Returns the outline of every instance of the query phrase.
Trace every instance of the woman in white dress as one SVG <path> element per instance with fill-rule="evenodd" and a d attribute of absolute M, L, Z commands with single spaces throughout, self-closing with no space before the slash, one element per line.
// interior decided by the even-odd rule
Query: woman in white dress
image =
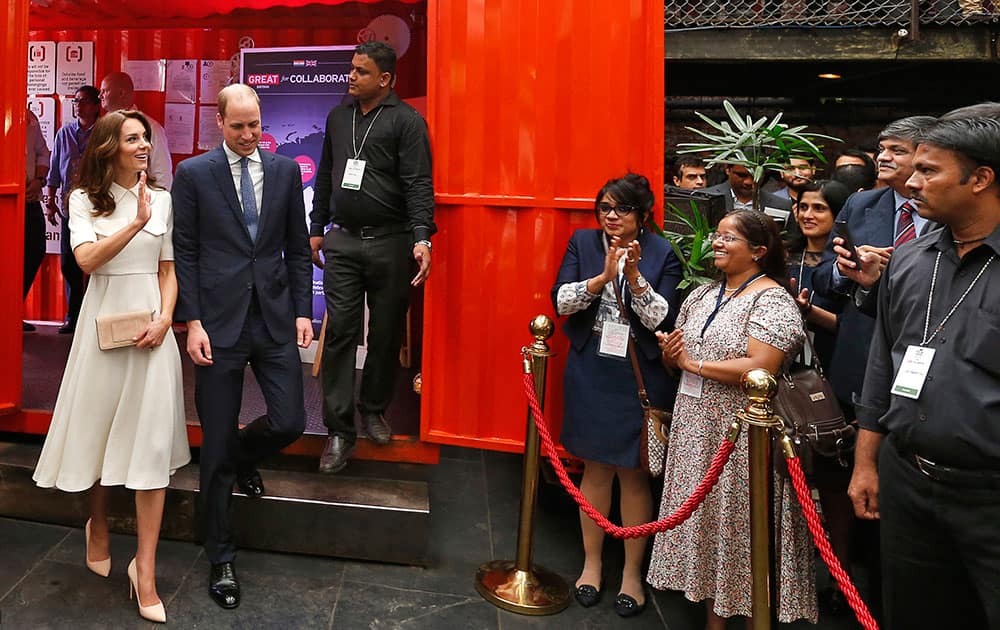
<path fill-rule="evenodd" d="M 123 485 L 135 491 L 138 541 L 136 555 L 127 568 L 131 593 L 136 590 L 140 615 L 149 620 L 165 622 L 165 612 L 155 587 L 155 556 L 169 475 L 190 461 L 185 424 L 180 357 L 171 326 L 177 291 L 171 239 L 172 215 L 170 195 L 145 176 L 151 152 L 149 123 L 139 111 L 116 111 L 98 120 L 83 158 L 79 184 L 69 197 L 71 244 L 75 258 L 90 279 L 49 430 L 34 476 L 37 485 L 72 492 L 89 491 L 89 519 L 86 526 L 86 566 L 105 578 L 111 570 L 107 516 L 107 486 Z M 144 310 L 153 313 L 149 325 L 135 339 L 135 346 L 102 351 L 98 346 L 96 317 Z"/>

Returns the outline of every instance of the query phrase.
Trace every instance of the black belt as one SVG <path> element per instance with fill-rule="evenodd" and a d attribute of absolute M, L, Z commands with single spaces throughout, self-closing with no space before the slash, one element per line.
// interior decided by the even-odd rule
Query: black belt
<path fill-rule="evenodd" d="M 411 230 L 408 223 L 397 223 L 380 226 L 366 226 L 359 228 L 352 228 L 347 226 L 336 224 L 331 225 L 333 228 L 347 233 L 353 236 L 363 239 L 372 239 L 395 234 L 405 233 L 409 233 Z"/>
<path fill-rule="evenodd" d="M 893 439 L 889 440 L 902 458 L 928 478 L 944 483 L 968 488 L 985 489 L 1000 489 L 1000 471 L 990 470 L 980 470 L 956 468 L 939 464 L 922 457 L 914 452 L 899 444 L 898 440 Z"/>

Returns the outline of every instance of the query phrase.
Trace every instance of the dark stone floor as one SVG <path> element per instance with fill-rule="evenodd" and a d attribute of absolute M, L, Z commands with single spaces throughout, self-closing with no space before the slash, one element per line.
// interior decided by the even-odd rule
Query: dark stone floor
<path fill-rule="evenodd" d="M 243 585 L 243 604 L 233 612 L 219 609 L 206 595 L 208 564 L 200 547 L 187 543 L 160 541 L 156 583 L 167 610 L 170 628 L 241 628 L 432 629 L 609 628 L 691 630 L 703 627 L 704 611 L 675 592 L 655 592 L 644 614 L 626 621 L 615 616 L 612 605 L 622 564 L 621 544 L 611 540 L 606 544 L 605 583 L 608 593 L 597 607 L 585 610 L 574 602 L 562 613 L 548 617 L 527 617 L 503 611 L 486 602 L 475 591 L 473 580 L 478 565 L 493 558 L 514 558 L 521 458 L 516 455 L 446 447 L 430 475 L 432 512 L 429 567 L 421 568 L 248 551 L 240 552 L 236 565 Z M 124 570 L 134 550 L 134 538 L 113 535 L 111 578 L 102 580 L 83 566 L 84 543 L 82 530 L 0 518 L 0 627 L 4 630 L 58 628 L 86 629 L 148 627 L 127 597 L 128 581 Z M 553 488 L 545 488 L 536 518 L 534 560 L 572 582 L 578 573 L 582 557 L 577 512 L 566 497 Z M 852 618 L 822 619 L 817 627 L 803 622 L 782 628 L 836 630 L 858 627 Z M 731 620 L 730 628 L 743 629 L 743 621 Z"/>

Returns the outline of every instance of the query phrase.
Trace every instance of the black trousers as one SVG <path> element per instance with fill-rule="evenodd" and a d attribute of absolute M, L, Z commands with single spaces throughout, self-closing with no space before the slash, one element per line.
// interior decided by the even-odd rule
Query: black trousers
<path fill-rule="evenodd" d="M 945 628 L 1000 629 L 1000 490 L 962 487 L 933 480 L 927 477 L 897 451 L 890 438 L 882 446 L 879 457 L 879 488 L 885 627 L 891 630 L 939 630 Z"/>
<path fill-rule="evenodd" d="M 238 472 L 252 469 L 259 460 L 278 451 L 293 442 L 302 434 L 305 424 L 302 372 L 298 351 L 294 341 L 280 344 L 273 341 L 258 310 L 252 306 L 236 344 L 228 348 L 212 347 L 213 366 L 196 366 L 196 384 L 195 399 L 203 436 L 200 460 L 200 495 L 207 558 L 214 564 L 234 560 L 236 550 L 231 539 L 230 512 L 231 492 Z M 245 369 L 249 362 L 265 399 L 267 414 L 256 419 L 242 430 L 238 428 Z"/>
<path fill-rule="evenodd" d="M 45 220 L 42 213 L 42 208 L 40 202 L 26 202 L 25 207 L 24 256 L 23 291 L 22 299 L 26 298 L 45 255 L 46 246 L 45 239 Z"/>
<path fill-rule="evenodd" d="M 323 418 L 330 435 L 340 435 L 353 444 L 357 436 L 354 421 L 354 382 L 356 347 L 362 334 L 365 294 L 369 310 L 367 354 L 361 378 L 360 398 L 356 407 L 362 412 L 382 413 L 390 402 L 398 366 L 398 356 L 403 333 L 413 266 L 411 237 L 409 233 L 394 234 L 365 240 L 338 229 L 330 229 L 324 240 L 324 281 L 328 318 L 322 362 Z"/>
<path fill-rule="evenodd" d="M 71 325 L 76 326 L 82 304 L 84 291 L 83 278 L 83 273 L 76 261 L 72 250 L 68 217 L 61 217 L 61 269 L 63 277 L 68 288 L 68 315 L 67 320 Z"/>

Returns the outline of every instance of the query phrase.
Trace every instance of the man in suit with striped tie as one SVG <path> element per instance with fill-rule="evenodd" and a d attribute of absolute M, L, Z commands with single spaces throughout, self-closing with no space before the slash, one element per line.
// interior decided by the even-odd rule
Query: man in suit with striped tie
<path fill-rule="evenodd" d="M 814 290 L 822 295 L 841 299 L 844 306 L 838 318 L 838 332 L 828 377 L 848 419 L 855 418 L 855 405 L 860 398 L 875 324 L 874 312 L 864 308 L 872 303 L 862 295 L 873 286 L 895 249 L 936 227 L 935 223 L 920 217 L 910 199 L 906 183 L 914 171 L 912 161 L 921 132 L 937 121 L 931 116 L 913 116 L 892 122 L 880 133 L 876 158 L 880 188 L 854 193 L 848 199 L 836 219 L 847 223 L 854 243 L 865 258 L 866 270 L 874 269 L 874 277 L 866 277 L 857 269 L 851 253 L 838 246 L 839 252 L 835 252 L 832 239 L 813 277 Z M 867 525 L 857 533 L 867 549 L 862 552 L 870 577 L 866 600 L 872 602 L 872 612 L 878 617 L 881 612 L 881 582 L 877 525 Z"/>

